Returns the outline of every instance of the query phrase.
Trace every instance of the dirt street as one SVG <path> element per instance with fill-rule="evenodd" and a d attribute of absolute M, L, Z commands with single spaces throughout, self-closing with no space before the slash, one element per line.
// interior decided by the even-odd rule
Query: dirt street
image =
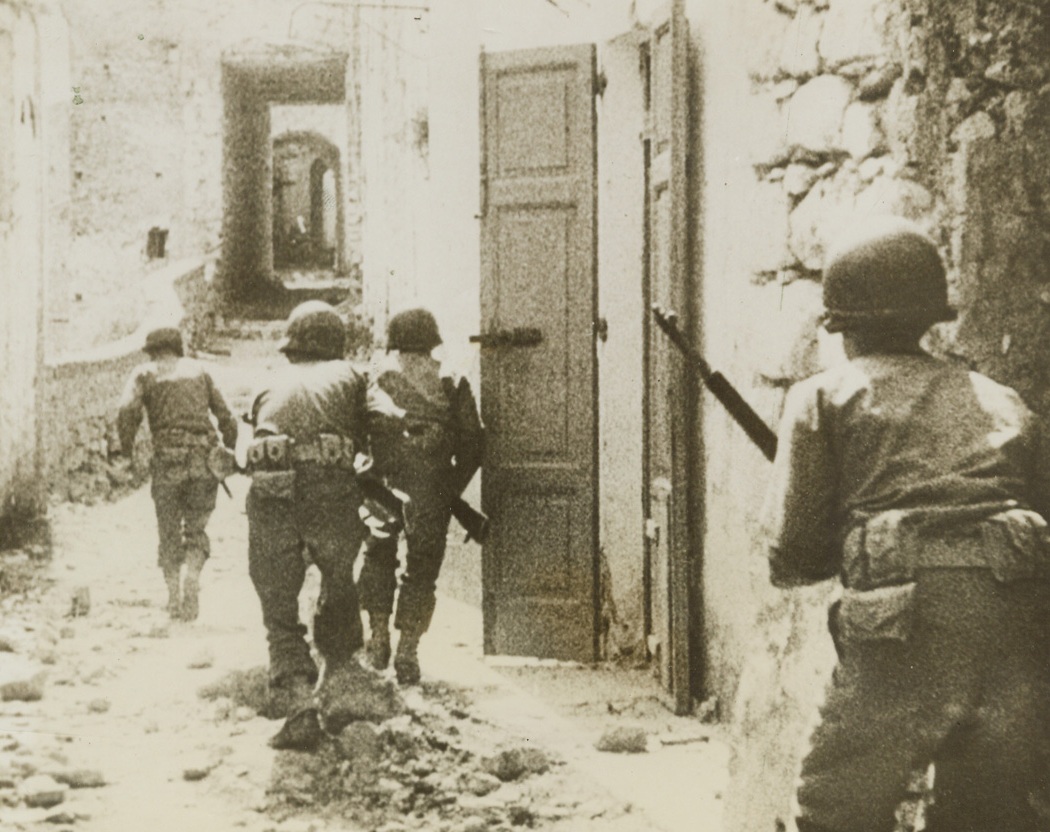
<path fill-rule="evenodd" d="M 247 571 L 246 479 L 233 478 L 233 500 L 222 494 L 209 526 L 214 553 L 204 573 L 199 621 L 171 623 L 163 608 L 167 595 L 155 561 L 156 529 L 148 488 L 142 488 L 114 503 L 52 506 L 53 554 L 34 590 L 7 596 L 0 607 L 0 809 L 0 828 L 76 830 L 95 832 L 230 830 L 297 832 L 353 830 L 471 832 L 520 828 L 575 830 L 719 829 L 726 751 L 697 720 L 677 720 L 656 702 L 645 671 L 615 672 L 592 668 L 485 664 L 480 657 L 480 618 L 473 607 L 442 598 L 432 634 L 423 643 L 424 686 L 406 693 L 407 712 L 382 724 L 354 723 L 315 754 L 271 751 L 265 743 L 280 725 L 259 716 L 267 655 L 260 613 Z M 215 368 L 217 380 L 238 409 L 259 373 L 276 360 L 267 338 L 232 343 L 234 355 Z M 0 555 L 0 576 L 27 567 L 26 554 Z M 611 728 L 621 728 L 601 740 L 616 751 L 640 745 L 636 754 L 602 752 L 594 744 Z M 312 573 L 301 600 L 306 614 L 318 587 Z"/>

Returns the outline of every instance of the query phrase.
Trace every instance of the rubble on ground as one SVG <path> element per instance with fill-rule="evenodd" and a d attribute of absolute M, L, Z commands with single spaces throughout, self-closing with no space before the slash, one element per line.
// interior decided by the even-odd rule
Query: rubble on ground
<path fill-rule="evenodd" d="M 595 814 L 591 803 L 566 797 L 560 760 L 524 741 L 511 739 L 497 727 L 471 716 L 469 705 L 460 693 L 442 685 L 428 684 L 404 693 L 404 712 L 379 722 L 352 721 L 335 734 L 326 734 L 317 752 L 281 751 L 276 754 L 268 788 L 267 813 L 277 821 L 288 821 L 304 810 L 331 814 L 372 830 L 440 830 L 456 832 L 534 827 L 564 819 L 570 829 L 574 818 L 582 822 Z M 200 696 L 213 702 L 215 720 L 236 720 L 236 713 L 250 704 L 260 711 L 265 709 L 266 672 L 261 668 L 233 673 L 200 689 Z"/>

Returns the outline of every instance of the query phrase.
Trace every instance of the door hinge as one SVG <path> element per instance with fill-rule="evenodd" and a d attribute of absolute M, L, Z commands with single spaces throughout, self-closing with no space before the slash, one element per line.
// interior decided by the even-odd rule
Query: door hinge
<path fill-rule="evenodd" d="M 604 71 L 599 71 L 594 78 L 594 95 L 597 97 L 602 97 L 608 85 L 608 78 Z"/>
<path fill-rule="evenodd" d="M 600 341 L 604 343 L 608 340 L 609 328 L 607 319 L 604 317 L 597 317 L 593 323 L 595 335 Z"/>
<path fill-rule="evenodd" d="M 644 533 L 646 539 L 655 542 L 659 540 L 659 532 L 660 528 L 658 523 L 653 518 L 645 518 Z"/>

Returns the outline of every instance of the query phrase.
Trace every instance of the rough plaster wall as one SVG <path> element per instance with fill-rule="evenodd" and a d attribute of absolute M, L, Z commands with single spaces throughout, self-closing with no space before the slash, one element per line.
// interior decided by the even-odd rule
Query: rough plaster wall
<path fill-rule="evenodd" d="M 389 314 L 417 303 L 429 273 L 426 263 L 428 151 L 427 75 L 428 15 L 407 10 L 397 14 L 362 8 L 360 15 L 362 200 L 365 208 L 362 231 L 363 301 L 380 332 L 384 331 Z"/>
<path fill-rule="evenodd" d="M 45 230 L 44 184 L 46 175 L 43 130 L 43 111 L 39 81 L 40 65 L 39 32 L 30 13 L 0 3 L 0 296 L 4 297 L 0 307 L 0 524 L 41 508 L 42 494 L 37 478 L 39 470 L 37 389 L 41 367 L 40 336 L 44 258 L 43 245 Z"/>
<path fill-rule="evenodd" d="M 607 339 L 598 341 L 600 437 L 599 479 L 600 489 L 601 546 L 604 559 L 601 590 L 602 656 L 645 658 L 644 634 L 642 463 L 643 405 L 642 324 L 645 314 L 642 292 L 645 187 L 643 151 L 638 131 L 645 119 L 639 57 L 639 35 L 628 34 L 602 46 L 602 69 L 609 82 L 599 104 L 598 159 L 598 233 L 599 314 L 607 322 Z"/>

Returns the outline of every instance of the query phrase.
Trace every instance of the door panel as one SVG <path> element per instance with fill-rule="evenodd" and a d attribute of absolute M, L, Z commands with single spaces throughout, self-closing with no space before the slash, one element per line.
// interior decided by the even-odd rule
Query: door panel
<path fill-rule="evenodd" d="M 687 209 L 688 75 L 687 34 L 681 0 L 676 0 L 653 27 L 648 43 L 643 46 L 640 64 L 647 75 L 648 120 L 643 137 L 647 162 L 646 235 L 648 246 L 645 279 L 646 309 L 646 450 L 643 461 L 649 534 L 647 543 L 650 632 L 647 640 L 655 661 L 655 670 L 677 713 L 686 713 L 693 707 L 689 640 L 700 635 L 689 631 L 693 549 L 690 492 L 693 434 L 691 381 L 680 354 L 651 322 L 647 309 L 654 303 L 676 310 L 687 333 L 691 325 L 692 290 L 689 270 Z"/>
<path fill-rule="evenodd" d="M 488 435 L 482 490 L 483 504 L 493 523 L 483 551 L 483 602 L 486 652 L 590 661 L 595 657 L 596 635 L 597 497 L 597 399 L 594 324 L 597 297 L 596 264 L 594 46 L 482 54 L 481 288 L 482 336 L 529 328 L 540 332 L 538 343 L 481 342 L 481 404 Z"/>

